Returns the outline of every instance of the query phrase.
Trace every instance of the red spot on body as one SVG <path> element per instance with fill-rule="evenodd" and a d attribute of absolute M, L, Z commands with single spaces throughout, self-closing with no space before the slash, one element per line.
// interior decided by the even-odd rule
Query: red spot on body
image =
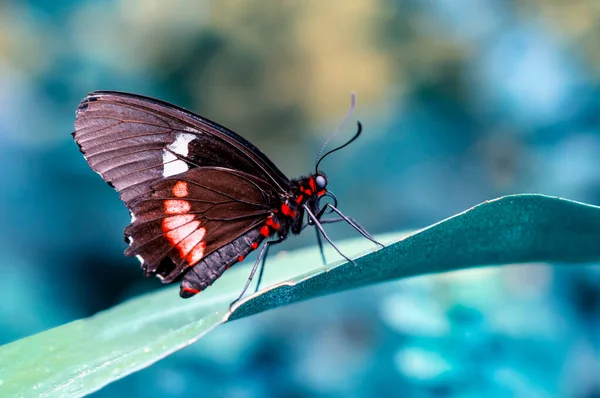
<path fill-rule="evenodd" d="M 239 256 L 238 258 L 238 262 L 242 262 L 243 261 L 245 257 L 243 256 Z"/>
<path fill-rule="evenodd" d="M 187 287 L 184 287 L 181 289 L 189 293 L 196 294 L 200 293 L 200 290 L 195 289 Z"/>
<path fill-rule="evenodd" d="M 252 250 L 256 250 L 258 247 L 258 242 L 254 242 L 251 246 Z"/>
<path fill-rule="evenodd" d="M 281 208 L 282 213 L 287 216 L 292 217 L 292 218 L 296 216 L 297 212 L 297 211 L 291 209 L 290 206 L 284 203 Z"/>
<path fill-rule="evenodd" d="M 260 234 L 265 237 L 267 237 L 271 234 L 270 233 L 268 226 L 264 225 L 265 226 L 262 226 L 260 230 Z"/>
<path fill-rule="evenodd" d="M 278 230 L 280 228 L 280 224 L 278 221 L 277 223 L 273 221 L 274 220 L 270 217 L 269 217 L 266 222 L 266 225 L 273 228 L 274 230 Z"/>
<path fill-rule="evenodd" d="M 318 196 L 320 197 L 324 195 L 326 193 L 326 189 L 323 190 L 318 192 Z"/>
<path fill-rule="evenodd" d="M 298 204 L 302 204 L 301 203 L 304 199 L 303 195 L 299 195 L 296 199 L 296 203 Z"/>
<path fill-rule="evenodd" d="M 314 179 L 314 178 L 311 177 L 309 180 L 309 184 L 310 188 L 312 191 L 316 191 L 316 183 Z"/>
<path fill-rule="evenodd" d="M 189 201 L 179 200 L 165 200 L 164 202 L 165 214 L 183 214 L 188 212 L 191 208 Z"/>
<path fill-rule="evenodd" d="M 172 190 L 172 194 L 176 197 L 180 198 L 189 196 L 188 195 L 188 183 L 184 181 L 177 181 L 175 185 L 173 186 Z"/>

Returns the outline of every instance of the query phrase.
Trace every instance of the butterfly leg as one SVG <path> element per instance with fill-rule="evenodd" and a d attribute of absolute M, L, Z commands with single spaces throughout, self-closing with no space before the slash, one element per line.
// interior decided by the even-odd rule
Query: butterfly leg
<path fill-rule="evenodd" d="M 329 219 L 322 219 L 323 211 L 322 209 L 316 216 L 318 220 L 321 224 L 326 224 L 335 223 L 339 222 L 346 221 L 346 219 L 341 217 L 337 218 Z M 360 225 L 355 219 L 348 217 L 346 218 L 350 219 L 354 223 L 358 230 L 364 232 L 364 234 L 368 235 L 368 238 L 374 239 L 365 228 Z M 314 222 L 310 221 L 303 224 L 301 228 L 302 232 L 306 227 L 314 225 Z"/>
<path fill-rule="evenodd" d="M 324 265 L 328 264 L 325 257 L 321 235 L 318 229 L 315 229 L 316 234 L 317 242 L 321 256 Z M 310 225 L 314 225 L 314 223 L 312 222 L 307 222 L 302 226 L 301 230 L 303 230 Z M 342 221 L 344 220 L 339 219 Z"/>
<path fill-rule="evenodd" d="M 319 223 L 324 224 L 336 223 L 339 222 L 346 221 L 346 219 L 341 217 L 337 217 L 339 218 L 319 219 Z M 358 223 L 355 219 L 348 217 L 355 225 L 357 230 L 361 231 L 369 237 L 374 239 L 367 230 Z"/>
<path fill-rule="evenodd" d="M 368 239 L 374 242 L 375 243 L 379 244 L 378 242 L 374 241 L 372 236 L 368 231 L 352 218 L 350 218 L 356 225 L 356 229 Z M 346 222 L 345 218 L 339 217 L 338 218 L 322 219 L 318 220 L 322 224 L 329 224 L 341 222 L 343 221 Z"/>
<path fill-rule="evenodd" d="M 383 248 L 386 246 L 377 241 L 359 224 L 353 219 L 344 215 L 341 211 L 331 204 L 327 203 L 319 212 L 317 215 L 317 218 L 321 224 L 332 223 L 344 221 L 351 226 L 367 239 Z M 322 220 L 319 216 L 322 216 L 327 208 L 329 208 L 340 216 L 340 218 Z"/>
<path fill-rule="evenodd" d="M 268 255 L 270 245 L 267 241 L 264 246 L 264 254 L 261 260 L 261 263 L 258 276 L 257 281 L 254 292 L 255 294 L 259 289 L 260 285 L 262 281 L 266 259 Z M 257 263 L 258 261 L 260 259 L 257 259 Z"/>
<path fill-rule="evenodd" d="M 320 233 L 318 229 L 315 229 L 317 241 L 322 260 L 325 266 L 327 264 L 326 259 L 324 253 L 322 239 Z M 310 217 L 309 217 L 306 223 L 302 226 L 301 230 L 304 230 L 307 226 L 315 224 Z M 321 211 L 316 215 L 316 219 L 320 222 L 321 222 L 321 218 L 323 214 L 323 211 Z"/>
<path fill-rule="evenodd" d="M 280 237 L 279 239 L 272 241 L 267 241 L 265 244 L 265 252 L 263 257 L 262 260 L 259 273 L 255 290 L 255 294 L 259 289 L 260 285 L 261 284 L 266 260 L 270 246 L 275 244 L 280 243 L 285 239 L 285 235 L 284 237 Z"/>
<path fill-rule="evenodd" d="M 265 262 L 269 247 L 274 244 L 282 242 L 285 238 L 280 238 L 273 241 L 267 241 L 262 247 L 253 266 L 247 281 L 241 293 L 235 300 L 231 302 L 230 307 L 230 311 L 235 303 L 242 299 L 250 284 L 258 268 L 259 264 L 261 264 L 257 286 L 255 292 L 258 291 L 258 287 L 261 281 L 264 269 Z"/>
<path fill-rule="evenodd" d="M 315 229 L 316 233 L 317 241 L 319 248 L 322 260 L 325 266 L 327 264 L 326 259 L 324 254 L 323 245 L 322 241 L 321 236 L 318 229 Z"/>
<path fill-rule="evenodd" d="M 355 264 L 355 262 L 342 253 L 329 237 L 323 228 L 321 224 L 314 214 L 313 214 L 308 206 L 305 203 L 303 206 L 309 218 L 323 236 L 332 247 L 345 259 L 349 262 Z"/>

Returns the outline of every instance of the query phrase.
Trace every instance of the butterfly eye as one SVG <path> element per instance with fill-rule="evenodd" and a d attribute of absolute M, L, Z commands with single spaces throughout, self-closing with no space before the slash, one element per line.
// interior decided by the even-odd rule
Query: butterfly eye
<path fill-rule="evenodd" d="M 317 175 L 315 178 L 315 183 L 318 190 L 321 191 L 326 188 L 327 184 L 327 181 L 325 177 L 321 175 Z"/>

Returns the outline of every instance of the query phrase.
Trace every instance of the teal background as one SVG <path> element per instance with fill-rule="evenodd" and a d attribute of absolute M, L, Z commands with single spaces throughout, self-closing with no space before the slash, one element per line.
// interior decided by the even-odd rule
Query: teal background
<path fill-rule="evenodd" d="M 0 242 L 0 343 L 5 343 L 90 315 L 144 292 L 159 288 L 159 281 L 143 279 L 136 260 L 123 257 L 122 231 L 130 218 L 115 193 L 89 168 L 70 137 L 76 105 L 91 90 L 110 89 L 150 95 L 184 106 L 235 130 L 261 148 L 291 177 L 310 172 L 320 145 L 344 117 L 351 89 L 358 93 L 358 107 L 354 115 L 366 128 L 360 140 L 322 163 L 342 209 L 374 233 L 421 228 L 486 200 L 512 193 L 536 192 L 600 204 L 599 67 L 597 44 L 600 9 L 594 0 L 563 1 L 423 0 L 287 1 L 20 1 L 0 1 L 0 230 L 3 238 Z M 228 324 L 175 355 L 99 391 L 94 396 L 313 397 L 397 396 L 398 390 L 412 397 L 543 396 L 595 397 L 600 393 L 600 268 L 596 265 L 568 269 L 555 263 L 472 270 L 389 283 L 301 303 Z M 314 244 L 314 234 L 310 232 L 286 242 L 274 256 L 281 257 L 291 249 Z M 338 239 L 355 236 L 351 228 L 330 225 L 331 236 Z M 353 133 L 348 126 L 337 140 Z"/>

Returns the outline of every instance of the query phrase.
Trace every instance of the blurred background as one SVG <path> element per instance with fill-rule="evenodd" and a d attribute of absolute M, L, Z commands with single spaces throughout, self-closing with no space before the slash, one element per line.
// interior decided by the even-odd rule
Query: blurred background
<path fill-rule="evenodd" d="M 593 0 L 334 0 L 328 1 L 88 0 L 0 0 L 0 233 L 0 343 L 5 343 L 101 311 L 126 299 L 160 287 L 158 280 L 143 278 L 137 260 L 124 257 L 123 229 L 130 220 L 116 193 L 90 170 L 71 137 L 76 106 L 89 91 L 104 89 L 133 92 L 156 97 L 183 106 L 235 130 L 261 148 L 291 178 L 311 171 L 320 145 L 343 119 L 352 89 L 359 95 L 355 115 L 366 127 L 360 140 L 322 163 L 342 209 L 374 233 L 421 228 L 489 199 L 512 193 L 543 193 L 600 205 L 600 2 Z M 539 264 L 473 270 L 393 282 L 297 304 L 222 326 L 195 344 L 92 395 L 96 397 L 372 397 L 600 397 L 600 268 L 596 266 L 562 267 Z M 288 239 L 280 251 L 314 244 L 314 234 Z M 339 239 L 356 235 L 345 226 L 330 226 L 332 237 Z M 349 124 L 336 140 L 341 143 L 355 131 Z"/>

